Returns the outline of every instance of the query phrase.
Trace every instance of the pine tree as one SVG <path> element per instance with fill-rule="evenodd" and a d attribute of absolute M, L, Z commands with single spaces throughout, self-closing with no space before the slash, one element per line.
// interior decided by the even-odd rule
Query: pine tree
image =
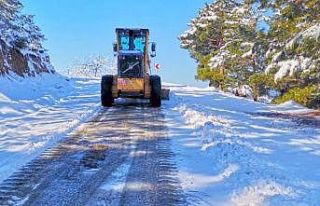
<path fill-rule="evenodd" d="M 196 59 L 198 63 L 198 71 L 197 78 L 204 81 L 208 80 L 210 84 L 222 88 L 229 86 L 233 86 L 246 83 L 253 72 L 263 71 L 264 67 L 264 47 L 265 42 L 256 39 L 262 37 L 262 33 L 257 32 L 257 18 L 254 14 L 253 9 L 253 2 L 247 1 L 217 0 L 200 11 L 198 16 L 191 22 L 189 29 L 180 38 L 182 44 L 182 48 L 188 49 L 192 57 Z"/>
<path fill-rule="evenodd" d="M 14 19 L 14 17 L 19 9 L 21 9 L 22 5 L 18 0 L 0 0 L 0 8 L 1 12 L 0 14 L 1 18 L 1 22 L 7 22 Z"/>
<path fill-rule="evenodd" d="M 34 24 L 33 15 L 26 15 L 21 13 L 22 5 L 19 0 L 0 0 L 0 23 L 1 57 L 4 62 L 1 74 L 4 74 L 11 70 L 22 76 L 26 75 L 30 75 L 34 76 L 36 73 L 47 72 L 55 72 L 51 65 L 49 58 L 42 46 L 44 40 L 44 36 L 38 26 Z M 14 62 L 20 62 L 19 66 L 15 65 Z"/>
<path fill-rule="evenodd" d="M 216 55 L 215 53 L 210 61 L 210 67 L 213 69 L 219 69 L 221 73 L 225 76 L 227 81 L 225 83 L 229 86 L 233 86 L 245 83 L 248 78 L 256 69 L 256 65 L 254 64 L 256 48 L 258 46 L 255 42 L 257 34 L 256 31 L 256 20 L 252 13 L 250 5 L 244 2 L 241 3 L 237 2 L 229 2 L 229 4 L 220 4 L 219 6 L 223 9 L 220 15 L 222 16 L 223 22 L 221 29 L 223 38 L 223 45 Z"/>
<path fill-rule="evenodd" d="M 210 85 L 223 89 L 227 87 L 233 88 L 242 85 L 250 84 L 256 100 L 258 96 L 265 94 L 270 89 L 276 89 L 283 95 L 290 90 L 290 94 L 299 91 L 311 91 L 317 84 L 320 91 L 320 16 L 318 11 L 320 7 L 320 0 L 236 0 L 217 0 L 210 4 L 206 4 L 200 11 L 197 17 L 190 22 L 189 28 L 180 38 L 182 48 L 187 49 L 198 64 L 196 79 L 208 81 Z M 299 86 L 303 89 L 291 89 Z M 305 99 L 299 102 L 308 102 Z"/>
<path fill-rule="evenodd" d="M 318 78 L 314 75 L 319 72 L 318 67 L 319 69 L 320 39 L 320 23 L 319 25 L 320 16 L 316 10 L 320 7 L 320 0 L 292 1 L 277 0 L 272 6 L 277 13 L 273 18 L 271 24 L 271 28 L 269 34 L 270 48 L 268 53 L 269 63 L 267 72 L 274 70 L 276 71 L 274 80 L 279 81 L 285 78 L 297 80 L 303 85 L 308 84 L 310 78 L 314 80 Z"/>
<path fill-rule="evenodd" d="M 33 51 L 38 51 L 43 50 L 42 45 L 43 40 L 44 42 L 44 36 L 41 32 L 40 28 L 39 27 L 35 25 L 33 20 L 34 16 L 30 15 L 21 15 L 19 19 L 17 19 L 16 24 L 16 29 L 11 31 L 15 40 L 15 44 L 18 45 L 20 44 L 22 48 L 24 47 L 29 49 Z"/>
<path fill-rule="evenodd" d="M 21 7 L 22 9 L 22 4 L 17 0 L 0 0 L 0 13 L 1 21 L 0 19 L 1 34 L 1 38 L 4 38 L 5 41 L 11 45 L 20 48 L 27 48 L 31 50 L 35 50 L 38 51 L 43 49 L 41 45 L 44 39 L 44 37 L 39 27 L 34 24 L 33 17 L 32 15 L 24 15 L 20 13 Z"/>
<path fill-rule="evenodd" d="M 17 18 L 18 12 L 21 9 L 22 5 L 18 0 L 0 0 L 0 33 L 2 37 L 4 36 L 8 36 L 8 29 L 13 27 L 14 20 Z"/>
<path fill-rule="evenodd" d="M 218 18 L 215 14 L 215 10 L 217 9 L 214 4 L 208 5 L 207 3 L 204 8 L 200 11 L 197 17 L 190 22 L 188 30 L 182 34 L 179 38 L 181 42 L 181 48 L 188 49 L 192 57 L 199 61 L 201 56 L 205 56 L 211 54 L 212 50 L 216 50 L 220 46 L 221 34 L 218 29 L 220 22 Z"/>
<path fill-rule="evenodd" d="M 279 0 L 273 1 L 266 1 L 267 3 L 262 4 L 262 9 L 269 9 L 273 11 L 273 16 L 269 22 L 270 28 L 268 35 L 269 49 L 266 56 L 268 66 L 266 70 L 267 74 L 274 74 L 274 79 L 276 83 L 276 87 L 281 91 L 285 100 L 293 99 L 307 105 L 308 99 L 301 100 L 294 98 L 301 96 L 307 96 L 299 93 L 305 91 L 314 91 L 315 85 L 318 85 L 318 93 L 320 88 L 320 22 L 319 24 L 320 16 L 318 11 L 320 7 L 320 0 L 293 0 L 289 1 Z"/>

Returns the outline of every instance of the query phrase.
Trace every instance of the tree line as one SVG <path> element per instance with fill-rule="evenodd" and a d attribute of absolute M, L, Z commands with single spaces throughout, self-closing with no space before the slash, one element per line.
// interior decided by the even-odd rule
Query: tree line
<path fill-rule="evenodd" d="M 291 99 L 308 106 L 315 107 L 320 105 L 318 96 L 320 84 L 320 15 L 320 0 L 216 0 L 212 3 L 205 5 L 194 19 L 189 23 L 188 28 L 179 38 L 181 42 L 181 47 L 188 50 L 191 56 L 198 62 L 196 79 L 203 81 L 208 81 L 211 86 L 226 90 L 247 86 L 251 91 L 254 100 L 258 101 L 259 97 L 276 93 L 275 103 L 280 103 Z"/>

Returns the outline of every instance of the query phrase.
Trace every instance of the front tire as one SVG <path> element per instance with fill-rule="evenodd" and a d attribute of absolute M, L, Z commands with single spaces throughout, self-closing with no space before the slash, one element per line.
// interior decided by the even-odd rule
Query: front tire
<path fill-rule="evenodd" d="M 150 76 L 150 81 L 151 93 L 150 102 L 152 107 L 161 107 L 161 81 L 160 77 L 155 75 L 156 76 Z"/>
<path fill-rule="evenodd" d="M 114 99 L 112 95 L 113 80 L 113 76 L 111 75 L 106 75 L 102 77 L 101 86 L 101 102 L 102 106 L 107 107 L 111 107 L 113 105 L 114 101 Z"/>

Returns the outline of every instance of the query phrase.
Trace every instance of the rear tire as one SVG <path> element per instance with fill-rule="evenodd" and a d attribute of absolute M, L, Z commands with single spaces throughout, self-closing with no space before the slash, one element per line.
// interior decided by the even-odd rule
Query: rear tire
<path fill-rule="evenodd" d="M 150 103 L 152 107 L 160 107 L 161 105 L 161 81 L 160 77 L 155 75 L 156 76 L 150 76 L 150 82 L 151 92 Z"/>
<path fill-rule="evenodd" d="M 101 86 L 101 102 L 102 106 L 107 107 L 111 107 L 113 105 L 114 101 L 114 99 L 112 95 L 113 80 L 113 76 L 111 75 L 106 75 L 102 77 Z"/>

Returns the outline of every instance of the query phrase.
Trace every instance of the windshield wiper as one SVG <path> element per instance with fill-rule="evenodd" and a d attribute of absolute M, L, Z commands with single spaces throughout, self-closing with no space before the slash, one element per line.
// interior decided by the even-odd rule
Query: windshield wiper
<path fill-rule="evenodd" d="M 140 63 L 138 62 L 135 63 L 132 65 L 131 66 L 129 62 L 129 68 L 122 72 L 125 73 L 131 70 L 137 65 Z"/>

